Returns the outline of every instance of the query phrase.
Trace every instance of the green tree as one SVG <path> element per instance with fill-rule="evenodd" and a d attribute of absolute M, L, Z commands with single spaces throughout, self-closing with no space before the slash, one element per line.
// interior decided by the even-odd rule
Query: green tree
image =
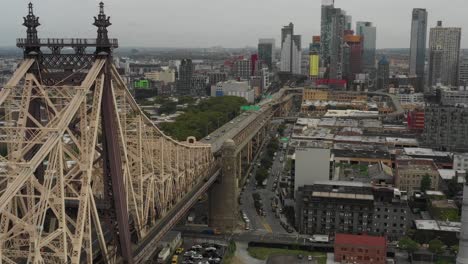
<path fill-rule="evenodd" d="M 458 193 L 463 190 L 463 185 L 459 183 L 458 182 L 458 177 L 454 177 L 448 182 L 447 186 L 448 190 L 447 189 L 447 194 L 448 198 L 452 198 L 458 194 L 456 193 Z"/>
<path fill-rule="evenodd" d="M 430 251 L 435 254 L 442 254 L 444 252 L 444 248 L 445 246 L 443 242 L 441 240 L 437 239 L 432 239 L 434 240 L 429 241 L 429 251 Z"/>
<path fill-rule="evenodd" d="M 261 185 L 262 184 L 264 180 L 268 178 L 268 172 L 266 168 L 263 167 L 261 168 L 257 171 L 256 176 L 257 185 Z"/>
<path fill-rule="evenodd" d="M 261 160 L 261 164 L 263 168 L 270 168 L 272 165 L 273 164 L 271 156 L 264 156 Z"/>
<path fill-rule="evenodd" d="M 176 118 L 175 122 L 171 123 L 164 123 L 159 126 L 165 133 L 174 138 L 181 141 L 186 140 L 187 137 L 192 136 L 200 139 L 218 128 L 218 123 L 220 126 L 226 123 L 240 113 L 240 106 L 245 105 L 247 101 L 243 98 L 230 96 L 226 96 L 222 97 L 214 97 L 204 100 L 197 105 L 192 105 L 187 108 L 185 113 Z M 184 99 L 184 101 L 188 101 L 188 99 Z"/>
<path fill-rule="evenodd" d="M 177 110 L 177 103 L 173 102 L 165 102 L 164 105 L 163 103 L 159 109 L 159 113 L 162 114 L 172 114 L 176 112 Z"/>
<path fill-rule="evenodd" d="M 458 254 L 459 249 L 459 245 L 452 245 L 450 248 L 450 250 L 452 253 L 456 255 L 457 254 Z"/>
<path fill-rule="evenodd" d="M 282 124 L 280 126 L 279 124 L 277 131 L 280 135 L 280 136 L 284 136 L 284 132 L 286 128 L 286 125 Z"/>
<path fill-rule="evenodd" d="M 425 192 L 425 191 L 430 189 L 431 187 L 431 178 L 430 176 L 426 174 L 426 176 L 425 174 L 421 180 L 420 186 L 420 190 L 421 192 Z"/>
<path fill-rule="evenodd" d="M 408 252 L 409 253 L 413 253 L 417 250 L 419 249 L 419 244 L 410 238 L 408 237 L 403 237 L 398 243 L 399 248 L 400 248 Z"/>

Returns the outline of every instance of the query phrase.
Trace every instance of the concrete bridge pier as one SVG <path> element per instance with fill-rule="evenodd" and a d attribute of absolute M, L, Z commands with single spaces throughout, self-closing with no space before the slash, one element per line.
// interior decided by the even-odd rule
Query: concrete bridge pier
<path fill-rule="evenodd" d="M 233 140 L 230 139 L 225 141 L 222 151 L 222 172 L 218 179 L 211 188 L 209 194 L 209 226 L 217 229 L 223 233 L 228 233 L 233 231 L 236 227 L 238 220 L 238 176 L 241 170 L 239 162 L 239 158 L 236 151 L 236 146 Z"/>

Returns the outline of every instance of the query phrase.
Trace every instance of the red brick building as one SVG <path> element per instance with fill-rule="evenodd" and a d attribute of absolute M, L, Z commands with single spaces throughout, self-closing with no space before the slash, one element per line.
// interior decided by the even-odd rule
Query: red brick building
<path fill-rule="evenodd" d="M 341 263 L 376 264 L 386 264 L 387 245 L 385 237 L 381 237 L 364 235 L 336 234 L 335 239 L 334 251 L 335 257 L 335 261 Z"/>
<path fill-rule="evenodd" d="M 421 132 L 424 130 L 425 122 L 425 114 L 424 110 L 415 110 L 408 113 L 407 120 L 408 128 L 416 131 Z"/>

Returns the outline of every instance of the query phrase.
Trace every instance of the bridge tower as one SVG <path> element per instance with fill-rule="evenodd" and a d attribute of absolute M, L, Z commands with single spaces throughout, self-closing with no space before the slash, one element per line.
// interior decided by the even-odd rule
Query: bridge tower
<path fill-rule="evenodd" d="M 213 185 L 210 190 L 209 197 L 209 226 L 217 229 L 224 233 L 232 232 L 235 228 L 238 220 L 238 189 L 239 176 L 241 172 L 241 167 L 239 163 L 239 157 L 237 151 L 237 146 L 233 140 L 226 140 L 223 145 L 221 161 L 222 163 L 222 172 L 218 179 Z"/>

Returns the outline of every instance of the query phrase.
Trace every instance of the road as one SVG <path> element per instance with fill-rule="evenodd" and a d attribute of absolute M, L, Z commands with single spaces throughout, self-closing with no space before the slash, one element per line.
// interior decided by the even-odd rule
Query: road
<path fill-rule="evenodd" d="M 287 231 L 281 226 L 280 221 L 286 222 L 284 215 L 279 213 L 279 209 L 272 211 L 272 200 L 279 196 L 276 193 L 276 189 L 272 189 L 276 180 L 279 181 L 280 174 L 282 173 L 286 159 L 284 150 L 278 150 L 277 155 L 274 160 L 269 174 L 266 187 L 256 187 L 255 177 L 258 167 L 259 166 L 255 166 L 241 194 L 241 202 L 240 209 L 245 212 L 250 222 L 250 229 L 253 230 L 265 231 L 270 233 L 281 234 L 287 233 Z M 262 200 L 263 208 L 265 212 L 265 216 L 260 216 L 255 209 L 252 193 L 259 193 Z M 254 161 L 254 164 L 259 163 L 263 155 L 266 155 L 266 151 L 262 149 L 258 159 Z M 275 136 L 277 129 L 273 129 L 270 137 Z M 291 132 L 289 126 L 286 131 L 287 135 Z"/>
<path fill-rule="evenodd" d="M 223 239 L 227 241 L 231 239 L 237 242 L 243 242 L 247 243 L 252 242 L 277 243 L 295 245 L 301 244 L 316 247 L 329 248 L 333 248 L 333 243 L 312 243 L 307 239 L 311 237 L 308 235 L 303 235 L 295 233 L 291 234 L 285 232 L 281 233 L 272 233 L 265 230 L 254 230 L 244 231 L 232 234 L 220 235 L 213 235 L 201 234 L 200 232 L 191 230 L 187 227 L 179 227 L 174 230 L 182 232 L 184 238 L 210 239 L 215 240 L 213 239 L 221 240 Z"/>

